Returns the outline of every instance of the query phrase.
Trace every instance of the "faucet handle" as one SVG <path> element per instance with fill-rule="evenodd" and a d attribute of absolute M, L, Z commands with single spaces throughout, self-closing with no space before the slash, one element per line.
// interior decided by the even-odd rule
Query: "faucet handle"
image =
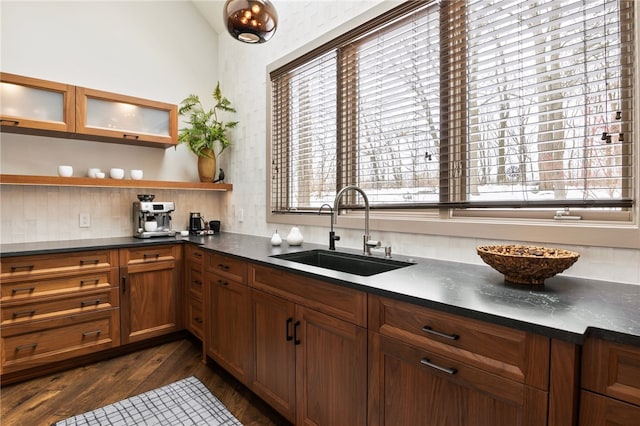
<path fill-rule="evenodd" d="M 381 246 L 381 241 L 375 240 L 366 240 L 365 244 L 366 244 L 367 247 L 376 248 L 382 247 Z"/>

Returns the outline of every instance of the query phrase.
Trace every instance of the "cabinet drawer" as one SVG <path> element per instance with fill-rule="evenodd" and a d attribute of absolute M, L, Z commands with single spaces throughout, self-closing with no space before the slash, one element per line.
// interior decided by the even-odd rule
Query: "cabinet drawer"
<path fill-rule="evenodd" d="M 235 280 L 241 283 L 246 283 L 246 262 L 242 260 L 232 257 L 210 252 L 205 255 L 205 267 L 208 272 L 213 272 Z"/>
<path fill-rule="evenodd" d="M 104 311 L 75 315 L 44 321 L 34 322 L 27 324 L 6 327 L 2 328 L 2 374 L 8 373 L 102 350 L 119 345 L 118 308 Z"/>
<path fill-rule="evenodd" d="M 113 267 L 117 267 L 117 258 L 114 251 L 106 250 L 97 250 L 93 251 L 86 251 L 45 255 L 10 257 L 1 259 L 1 269 L 2 273 L 1 277 L 3 282 L 20 280 L 35 276 L 56 275 L 74 273 L 95 270 L 107 269 Z"/>
<path fill-rule="evenodd" d="M 548 389 L 549 359 L 549 339 L 538 335 L 438 311 L 415 305 L 378 296 L 369 295 L 369 328 L 383 335 L 396 338 L 424 349 L 436 352 L 508 378 L 534 386 L 544 390 Z"/>
<path fill-rule="evenodd" d="M 33 321 L 47 319 L 58 316 L 74 314 L 91 311 L 109 309 L 114 307 L 118 307 L 118 294 L 117 287 L 105 290 L 91 292 L 75 295 L 66 295 L 32 301 L 29 300 L 4 304 L 1 310 L 2 326 L 22 323 L 28 321 Z"/>
<path fill-rule="evenodd" d="M 281 297 L 299 304 L 310 307 L 324 313 L 366 328 L 367 297 L 365 293 L 352 289 L 285 272 L 274 268 L 252 265 L 250 269 L 250 286 Z"/>
<path fill-rule="evenodd" d="M 637 426 L 640 415 L 640 406 L 633 405 L 611 398 L 589 392 L 582 390 L 580 398 L 580 407 L 579 426 Z"/>
<path fill-rule="evenodd" d="M 582 387 L 589 390 L 606 395 L 640 406 L 640 347 L 636 347 L 589 337 L 585 342 L 583 349 L 582 378 Z"/>
<path fill-rule="evenodd" d="M 188 328 L 194 335 L 202 340 L 204 335 L 204 319 L 201 299 L 194 297 L 190 297 L 188 307 L 187 320 Z"/>
<path fill-rule="evenodd" d="M 203 279 L 202 274 L 199 270 L 191 268 L 187 275 L 189 280 L 187 284 L 188 288 L 188 292 L 195 294 L 200 298 L 202 298 Z"/>
<path fill-rule="evenodd" d="M 186 261 L 194 265 L 203 265 L 204 261 L 204 250 L 192 245 L 187 245 L 185 249 L 185 253 Z"/>
<path fill-rule="evenodd" d="M 156 245 L 158 246 L 139 247 L 120 250 L 120 266 L 128 266 L 144 264 L 155 262 L 172 261 L 178 260 L 179 256 L 176 249 L 180 247 L 172 245 Z"/>
<path fill-rule="evenodd" d="M 117 282 L 113 282 L 117 277 L 114 270 L 101 272 L 80 274 L 62 278 L 24 280 L 16 282 L 8 283 L 3 282 L 1 286 L 2 303 L 14 301 L 44 297 L 55 295 L 67 294 L 82 291 L 98 290 L 99 289 L 105 290 L 117 285 Z"/>

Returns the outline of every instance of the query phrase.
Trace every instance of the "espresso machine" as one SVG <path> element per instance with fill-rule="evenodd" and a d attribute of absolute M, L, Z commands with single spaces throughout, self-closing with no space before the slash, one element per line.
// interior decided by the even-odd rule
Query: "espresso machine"
<path fill-rule="evenodd" d="M 165 202 L 153 201 L 153 197 L 149 198 L 148 196 L 142 198 L 146 201 L 138 201 L 133 203 L 132 214 L 134 233 L 134 237 L 141 238 L 162 237 L 175 236 L 175 231 L 172 230 L 171 219 L 170 213 L 175 210 L 174 202 Z"/>

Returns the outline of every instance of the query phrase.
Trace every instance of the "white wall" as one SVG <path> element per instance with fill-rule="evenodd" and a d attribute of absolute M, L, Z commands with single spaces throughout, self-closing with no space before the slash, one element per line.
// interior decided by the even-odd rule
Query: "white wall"
<path fill-rule="evenodd" d="M 275 1 L 281 23 L 273 40 L 261 45 L 243 45 L 225 34 L 215 35 L 189 2 L 14 2 L 3 0 L 0 6 L 1 22 L 1 67 L 3 71 L 176 103 L 192 91 L 206 97 L 219 78 L 224 93 L 238 109 L 239 127 L 232 133 L 233 147 L 219 160 L 235 190 L 224 195 L 169 191 L 164 197 L 179 199 L 184 208 L 176 222 L 182 223 L 189 210 L 202 212 L 208 219 L 218 215 L 223 221 L 223 230 L 262 236 L 270 236 L 276 226 L 266 222 L 266 68 L 270 64 L 381 2 L 377 0 L 340 1 Z M 67 238 L 88 238 L 113 231 L 118 235 L 129 235 L 121 217 L 128 217 L 127 201 L 113 211 L 109 200 L 132 199 L 136 191 L 103 190 L 83 191 L 61 188 L 40 189 L 2 186 L 2 243 Z M 197 180 L 193 157 L 182 149 L 165 151 L 148 148 L 128 148 L 116 145 L 2 134 L 0 165 L 3 173 L 55 174 L 55 167 L 63 160 L 78 169 L 94 166 L 106 168 L 116 164 L 125 168 L 144 168 L 146 177 L 171 180 Z M 381 232 L 375 231 L 374 237 L 392 245 L 395 253 L 481 264 L 475 252 L 475 245 L 490 243 L 486 240 Z M 581 259 L 565 274 L 640 284 L 640 250 L 563 246 L 581 252 Z M 88 202 L 97 204 L 95 214 L 106 216 L 104 230 L 78 231 L 76 214 Z M 327 243 L 328 219 L 323 217 L 316 226 L 302 227 L 307 242 Z M 362 233 L 361 229 L 339 229 L 341 247 L 359 248 Z M 51 214 L 65 232 L 50 232 L 47 217 Z M 280 225 L 280 234 L 286 234 L 290 227 Z M 40 208 L 46 198 L 46 209 Z M 244 214 L 240 223 L 240 209 Z"/>
<path fill-rule="evenodd" d="M 177 104 L 190 93 L 196 93 L 207 101 L 218 79 L 217 35 L 190 2 L 96 1 L 2 1 L 0 8 L 1 71 Z M 132 235 L 130 212 L 136 194 L 150 192 L 143 189 L 137 190 L 6 186 L 1 187 L 1 243 Z M 56 175 L 58 164 L 73 165 L 75 176 L 85 176 L 88 167 L 142 169 L 146 179 L 182 181 L 197 181 L 196 157 L 183 146 L 166 149 L 127 146 L 114 144 L 2 133 L 0 147 L 0 171 L 7 174 Z M 156 199 L 176 202 L 177 209 L 173 217 L 175 229 L 185 229 L 189 211 L 200 211 L 208 219 L 218 218 L 225 194 L 195 191 L 155 191 Z M 79 228 L 78 217 L 79 212 L 91 213 L 91 228 Z"/>

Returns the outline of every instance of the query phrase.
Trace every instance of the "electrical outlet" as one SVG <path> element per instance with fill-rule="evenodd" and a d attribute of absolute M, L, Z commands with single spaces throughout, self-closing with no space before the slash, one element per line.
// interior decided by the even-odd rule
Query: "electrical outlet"
<path fill-rule="evenodd" d="M 244 209 L 242 208 L 239 209 L 238 219 L 241 224 L 244 220 Z"/>
<path fill-rule="evenodd" d="M 80 213 L 79 218 L 79 227 L 84 228 L 86 228 L 90 227 L 90 215 L 87 213 Z"/>

